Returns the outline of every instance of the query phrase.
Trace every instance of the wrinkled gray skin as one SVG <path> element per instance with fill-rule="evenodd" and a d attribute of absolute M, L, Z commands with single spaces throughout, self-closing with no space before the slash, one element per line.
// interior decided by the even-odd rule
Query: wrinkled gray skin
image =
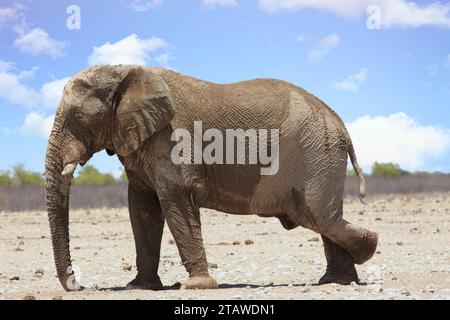
<path fill-rule="evenodd" d="M 356 226 L 343 219 L 343 193 L 348 153 L 360 180 L 360 196 L 364 197 L 364 181 L 356 160 L 350 137 L 338 116 L 320 100 L 298 87 L 282 81 L 270 79 L 260 79 L 224 85 L 214 84 L 196 79 L 165 69 L 123 65 L 92 67 L 76 75 L 66 86 L 57 112 L 46 155 L 46 188 L 48 211 L 57 274 L 62 285 L 66 290 L 78 290 L 82 288 L 76 281 L 72 270 L 69 248 L 68 210 L 69 192 L 73 172 L 78 164 L 84 165 L 95 153 L 106 149 L 110 155 L 117 154 L 126 169 L 129 180 L 129 210 L 136 246 L 138 275 L 128 284 L 128 288 L 160 289 L 162 285 L 157 273 L 164 221 L 166 221 L 175 240 L 183 263 L 190 277 L 184 288 L 217 288 L 217 282 L 209 275 L 202 238 L 199 207 L 210 208 L 234 214 L 254 214 L 264 217 L 277 217 L 286 230 L 301 226 L 322 234 L 328 268 L 319 283 L 333 282 L 347 284 L 358 279 L 354 264 L 362 264 L 373 256 L 377 243 L 377 234 Z M 174 128 L 186 128 L 192 132 L 194 120 L 203 120 L 203 129 L 216 128 L 223 132 L 227 129 L 280 129 L 280 168 L 275 176 L 261 176 L 259 165 L 174 165 L 169 156 L 175 143 L 170 140 Z"/>

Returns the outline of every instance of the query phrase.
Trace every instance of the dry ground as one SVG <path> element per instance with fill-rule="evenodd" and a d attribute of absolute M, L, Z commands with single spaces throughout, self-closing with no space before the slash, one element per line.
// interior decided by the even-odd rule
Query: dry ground
<path fill-rule="evenodd" d="M 210 270 L 220 284 L 220 289 L 201 291 L 168 290 L 156 292 L 135 290 L 125 292 L 122 287 L 135 276 L 135 261 L 134 242 L 126 209 L 102 209 L 76 210 L 71 213 L 71 250 L 75 269 L 83 285 L 98 288 L 94 290 L 74 293 L 65 293 L 56 278 L 46 213 L 41 211 L 32 212 L 0 213 L 0 299 L 20 299 L 26 298 L 47 299 L 57 298 L 68 299 L 345 299 L 450 299 L 450 193 L 382 197 L 369 199 L 369 205 L 363 206 L 355 199 L 345 200 L 345 215 L 347 219 L 378 232 L 380 236 L 378 252 L 371 261 L 357 267 L 361 280 L 366 284 L 349 286 L 331 285 L 315 286 L 326 266 L 321 239 L 313 232 L 300 228 L 287 232 L 276 219 L 265 219 L 254 216 L 233 216 L 210 210 L 203 210 L 202 217 L 204 238 L 209 261 L 219 266 Z M 166 228 L 163 240 L 160 269 L 160 275 L 164 284 L 169 286 L 178 281 L 183 282 L 187 276 L 182 266 L 170 233 Z M 254 244 L 245 244 L 245 240 L 251 240 Z"/>

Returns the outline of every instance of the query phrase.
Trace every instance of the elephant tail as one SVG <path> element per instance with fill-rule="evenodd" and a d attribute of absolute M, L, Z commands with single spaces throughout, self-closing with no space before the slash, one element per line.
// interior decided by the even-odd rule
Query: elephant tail
<path fill-rule="evenodd" d="M 358 196 L 362 204 L 367 204 L 364 200 L 366 193 L 365 179 L 362 171 L 358 164 L 354 148 L 352 143 L 350 139 L 349 138 L 349 143 L 348 152 L 352 165 L 359 180 L 359 191 Z"/>

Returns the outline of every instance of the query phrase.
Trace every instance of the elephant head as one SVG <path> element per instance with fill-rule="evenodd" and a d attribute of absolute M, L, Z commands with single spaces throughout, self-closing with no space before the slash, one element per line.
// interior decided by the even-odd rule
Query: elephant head
<path fill-rule="evenodd" d="M 135 66 L 120 66 L 98 66 L 90 68 L 74 76 L 66 86 L 57 111 L 46 154 L 45 166 L 47 206 L 55 261 L 58 277 L 65 290 L 78 290 L 82 287 L 77 284 L 72 270 L 69 246 L 69 236 L 68 219 L 70 186 L 74 170 L 78 164 L 83 165 L 97 152 L 106 149 L 110 153 L 117 153 L 124 158 L 141 147 L 145 140 L 170 123 L 175 111 L 168 87 L 154 69 Z"/>

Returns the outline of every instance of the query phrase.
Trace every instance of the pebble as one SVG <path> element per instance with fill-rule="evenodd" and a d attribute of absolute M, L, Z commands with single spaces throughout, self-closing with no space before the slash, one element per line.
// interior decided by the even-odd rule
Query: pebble
<path fill-rule="evenodd" d="M 9 280 L 12 281 L 16 281 L 20 280 L 20 277 L 18 276 L 12 276 L 14 277 L 10 277 Z"/>
<path fill-rule="evenodd" d="M 39 268 L 35 270 L 34 275 L 36 277 L 41 277 L 43 276 L 45 272 L 43 268 Z"/>
<path fill-rule="evenodd" d="M 240 245 L 240 241 L 233 241 L 233 245 Z"/>
<path fill-rule="evenodd" d="M 36 300 L 36 297 L 32 295 L 27 295 L 23 297 L 22 300 Z"/>
<path fill-rule="evenodd" d="M 175 244 L 175 240 L 173 239 L 171 239 L 167 242 L 172 245 Z"/>
<path fill-rule="evenodd" d="M 245 242 L 245 245 L 250 245 L 254 244 L 254 241 L 252 240 L 247 239 L 249 240 L 245 240 L 244 244 Z"/>
<path fill-rule="evenodd" d="M 215 263 L 209 263 L 208 261 L 208 268 L 217 269 L 218 267 L 219 266 Z"/>
<path fill-rule="evenodd" d="M 124 265 L 123 263 L 122 270 L 125 271 L 130 271 L 132 270 L 132 266 L 130 264 L 126 263 Z"/>
<path fill-rule="evenodd" d="M 319 240 L 319 238 L 318 237 L 314 237 L 310 239 L 307 241 L 314 242 L 318 242 Z"/>

